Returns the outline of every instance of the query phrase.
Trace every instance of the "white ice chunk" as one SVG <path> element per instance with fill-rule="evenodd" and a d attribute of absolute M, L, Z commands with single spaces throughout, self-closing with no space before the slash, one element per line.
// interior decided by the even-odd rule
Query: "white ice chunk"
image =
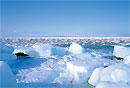
<path fill-rule="evenodd" d="M 123 81 L 121 82 L 126 82 L 126 83 L 130 81 L 130 77 L 129 76 L 130 72 L 129 67 L 130 69 L 130 65 L 129 65 L 122 63 L 120 64 L 112 65 L 103 69 L 102 71 L 94 71 L 90 78 L 90 80 L 91 80 L 93 81 L 89 81 L 89 83 L 95 86 L 95 84 L 101 81 L 107 81 L 114 82 L 118 82 Z M 96 81 L 91 79 L 95 77 L 99 79 L 95 82 Z"/>
<path fill-rule="evenodd" d="M 128 56 L 124 58 L 124 63 L 126 64 L 130 64 L 130 56 Z"/>
<path fill-rule="evenodd" d="M 93 71 L 92 76 L 91 74 L 89 81 L 88 79 L 88 83 L 94 86 L 96 86 L 100 80 L 100 76 L 101 72 L 103 69 L 104 68 L 97 68 Z"/>
<path fill-rule="evenodd" d="M 99 82 L 96 87 L 97 88 L 130 88 L 130 85 L 127 84 L 123 82 L 113 82 L 105 81 L 107 82 L 103 81 L 101 82 Z"/>
<path fill-rule="evenodd" d="M 25 54 L 27 54 L 32 57 L 43 57 L 39 55 L 39 52 L 38 52 L 33 49 L 29 49 L 25 51 Z"/>
<path fill-rule="evenodd" d="M 69 70 L 70 74 L 72 74 L 74 77 L 74 81 L 78 83 L 79 81 L 81 83 L 82 82 L 86 80 L 87 80 L 88 76 L 88 74 L 87 76 L 88 72 L 85 67 L 83 63 L 82 66 L 80 62 L 80 65 L 78 62 L 78 64 L 74 62 L 67 62 L 67 69 Z M 77 65 L 76 66 L 76 64 L 77 64 Z M 81 80 L 83 81 L 80 81 Z"/>
<path fill-rule="evenodd" d="M 130 66 L 125 64 L 116 64 L 118 65 L 113 65 L 103 69 L 103 71 L 101 73 L 101 79 L 100 77 L 101 81 L 108 81 L 117 82 L 122 81 L 126 82 L 130 81 L 130 77 L 129 76 L 130 72 L 129 67 L 130 69 Z"/>
<path fill-rule="evenodd" d="M 35 48 L 33 49 L 38 52 L 40 57 L 47 57 L 51 55 L 51 50 L 52 46 L 48 44 L 42 44 L 38 43 L 40 44 L 35 44 L 31 47 Z"/>
<path fill-rule="evenodd" d="M 16 88 L 17 87 L 16 82 L 16 78 L 14 74 L 12 72 L 10 68 L 6 62 L 2 61 L 0 61 L 0 88 Z"/>
<path fill-rule="evenodd" d="M 128 70 L 122 69 L 116 69 L 111 73 L 111 77 L 113 81 L 117 82 L 121 81 L 128 82 L 130 80 L 129 75 L 130 72 L 126 71 Z"/>
<path fill-rule="evenodd" d="M 103 63 L 102 62 L 90 61 L 89 62 L 77 60 L 75 61 L 73 61 L 67 62 L 67 69 L 70 73 L 71 74 L 73 75 L 75 83 L 76 82 L 77 83 L 81 83 L 86 81 L 89 77 L 95 68 L 102 67 L 103 65 Z"/>
<path fill-rule="evenodd" d="M 80 45 L 76 43 L 72 43 L 69 48 L 69 51 L 74 54 L 78 54 L 83 53 L 83 49 L 81 45 L 80 47 Z"/>
<path fill-rule="evenodd" d="M 130 48 L 121 46 L 116 46 L 118 45 L 114 46 L 114 50 L 113 53 L 116 57 L 125 58 L 126 56 L 130 56 Z"/>

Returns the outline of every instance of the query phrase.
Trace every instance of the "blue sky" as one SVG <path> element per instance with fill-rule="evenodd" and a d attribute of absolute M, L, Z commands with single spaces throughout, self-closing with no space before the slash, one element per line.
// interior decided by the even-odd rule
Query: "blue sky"
<path fill-rule="evenodd" d="M 74 1 L 76 0 L 68 1 L 40 1 L 33 1 L 29 0 L 31 1 L 2 1 L 1 4 L 1 36 L 5 36 L 12 37 L 10 36 L 16 37 L 21 36 L 19 37 L 28 36 L 34 37 L 39 36 L 83 36 L 96 37 L 100 37 L 104 36 L 109 37 L 113 36 L 118 37 L 130 36 L 129 29 L 129 1 L 121 1 L 116 0 L 112 1 L 102 1 L 104 0 L 92 1 Z"/>

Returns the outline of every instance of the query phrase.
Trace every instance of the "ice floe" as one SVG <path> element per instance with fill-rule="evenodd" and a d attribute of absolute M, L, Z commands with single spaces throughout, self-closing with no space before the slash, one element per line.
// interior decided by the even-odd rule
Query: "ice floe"
<path fill-rule="evenodd" d="M 48 44 L 35 44 L 32 46 L 37 53 L 38 51 L 39 56 L 42 57 L 47 57 L 51 55 L 51 50 L 52 46 Z"/>
<path fill-rule="evenodd" d="M 91 85 L 96 86 L 100 80 L 100 76 L 101 72 L 103 69 L 103 67 L 99 68 L 97 68 L 95 69 L 90 77 L 90 79 L 88 81 Z"/>
<path fill-rule="evenodd" d="M 129 78 L 130 70 L 129 48 L 128 47 L 120 46 L 118 45 L 114 46 L 114 52 L 113 49 L 113 45 L 104 46 L 104 44 L 108 44 L 101 40 L 91 40 L 95 42 L 90 42 L 90 46 L 88 48 L 83 39 L 84 47 L 82 43 L 83 42 L 77 42 L 75 39 L 74 42 L 69 40 L 65 40 L 65 44 L 64 42 L 59 42 L 59 40 L 57 40 L 56 44 L 50 40 L 47 42 L 51 42 L 48 44 L 44 44 L 44 42 L 40 43 L 34 43 L 35 39 L 31 44 L 27 42 L 26 41 L 27 44 L 23 46 L 14 48 L 10 46 L 4 46 L 1 50 L 1 55 L 2 55 L 0 59 L 5 61 L 9 63 L 10 62 L 14 60 L 16 62 L 11 66 L 11 70 L 15 73 L 16 77 L 16 81 L 18 86 L 18 88 L 22 88 L 26 87 L 31 88 L 39 87 L 44 88 L 42 87 L 50 88 L 54 88 L 52 87 L 59 88 L 63 88 L 64 85 L 75 85 L 79 87 L 73 87 L 76 88 L 85 88 L 81 86 L 87 83 L 87 82 L 97 88 L 129 88 L 130 86 L 130 76 Z M 31 58 L 24 59 L 20 59 L 16 60 L 16 56 L 12 53 L 22 52 L 28 54 Z M 114 60 L 116 59 L 111 60 L 107 58 L 104 58 L 103 55 L 113 55 L 117 57 L 124 58 L 124 60 Z M 101 41 L 103 42 L 103 46 L 97 43 L 98 42 L 99 42 Z M 109 42 L 112 42 L 116 40 L 113 40 L 113 41 L 109 40 Z M 60 87 L 55 84 L 61 85 Z M 90 52 L 86 51 L 88 50 L 92 51 Z M 68 42 L 69 41 L 70 42 L 66 44 L 67 41 Z M 60 47 L 60 46 L 64 46 L 65 47 Z M 64 87 L 67 88 L 71 88 L 69 87 Z M 24 39 L 23 42 L 25 44 Z M 85 42 L 89 42 L 89 39 L 88 41 Z M 119 41 L 116 42 L 119 43 Z M 50 85 L 48 86 L 45 85 Z"/>
<path fill-rule="evenodd" d="M 125 83 L 130 82 L 130 77 L 129 76 L 130 72 L 129 67 L 130 69 L 130 65 L 124 64 L 125 63 L 122 63 L 118 64 L 112 65 L 103 69 L 104 68 L 96 68 L 93 72 L 88 82 L 91 84 L 95 86 L 102 81 L 109 82 L 113 82 L 118 83 L 116 82 L 121 82 L 121 81 Z M 102 88 L 108 88 L 106 87 L 100 87 Z M 96 80 L 93 79 L 96 78 Z M 98 88 L 99 88 L 99 87 L 95 87 Z M 114 88 L 116 87 L 111 87 Z"/>
<path fill-rule="evenodd" d="M 80 47 L 80 45 L 76 43 L 72 43 L 69 48 L 69 51 L 74 54 L 78 54 L 83 53 L 83 49 L 81 45 Z"/>
<path fill-rule="evenodd" d="M 126 56 L 130 56 L 130 48 L 129 47 L 125 47 L 116 45 L 115 44 L 113 53 L 116 57 L 125 58 Z"/>
<path fill-rule="evenodd" d="M 74 80 L 74 82 L 81 83 L 86 81 L 90 76 L 93 70 L 98 67 L 103 67 L 104 66 L 102 62 L 92 61 L 88 61 L 90 62 L 77 60 L 75 61 L 73 61 L 67 62 L 67 69 L 72 76 L 73 76 Z M 94 63 L 96 64 L 91 64 Z"/>

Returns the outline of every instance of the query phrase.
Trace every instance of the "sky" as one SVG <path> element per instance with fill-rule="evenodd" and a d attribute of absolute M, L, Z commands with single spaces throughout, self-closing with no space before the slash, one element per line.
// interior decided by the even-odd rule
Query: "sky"
<path fill-rule="evenodd" d="M 70 0 L 64 1 L 65 0 L 60 1 L 56 0 L 38 0 L 40 1 L 30 0 L 26 1 L 20 0 L 21 1 L 15 0 L 14 1 L 8 0 L 4 0 L 0 2 L 1 6 L 1 33 L 0 37 L 40 37 L 49 36 L 54 37 L 52 36 L 59 37 L 69 36 L 80 37 L 129 37 L 130 35 L 130 22 L 129 24 L 130 18 L 129 19 L 130 13 L 129 11 L 130 9 L 129 3 L 130 4 L 129 0 L 123 0 L 125 1 L 119 0 L 91 0 L 93 1 L 88 0 L 84 0 L 82 1 L 78 0 L 74 0 L 68 1 Z"/>

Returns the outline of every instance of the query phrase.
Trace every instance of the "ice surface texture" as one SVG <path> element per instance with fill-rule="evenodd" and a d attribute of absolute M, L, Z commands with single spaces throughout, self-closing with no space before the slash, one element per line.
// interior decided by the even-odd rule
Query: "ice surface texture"
<path fill-rule="evenodd" d="M 126 47 L 118 46 L 114 46 L 114 54 L 116 57 L 120 57 L 125 59 L 120 63 L 114 64 L 116 65 L 111 65 L 105 68 L 97 68 L 95 69 L 90 77 L 90 79 L 88 81 L 90 84 L 96 86 L 96 88 L 129 88 L 130 86 L 130 85 L 127 84 L 130 82 L 130 75 L 129 77 L 130 71 L 130 48 Z"/>
<path fill-rule="evenodd" d="M 69 48 L 69 51 L 74 54 L 79 54 L 83 53 L 83 49 L 81 45 L 80 47 L 80 45 L 76 43 L 72 43 Z"/>
<path fill-rule="evenodd" d="M 124 59 L 124 63 L 129 64 L 130 64 L 130 54 L 128 57 L 127 55 Z"/>
<path fill-rule="evenodd" d="M 97 88 L 130 88 L 130 85 L 129 85 L 124 82 L 115 82 L 117 83 L 113 82 L 101 81 L 101 83 L 100 81 L 96 87 Z"/>
<path fill-rule="evenodd" d="M 125 58 L 126 56 L 130 56 L 130 48 L 129 47 L 125 47 L 116 45 L 115 44 L 113 53 L 116 57 Z"/>
<path fill-rule="evenodd" d="M 16 78 L 14 74 L 12 72 L 10 68 L 6 62 L 2 61 L 0 61 L 0 88 L 17 88 L 16 83 Z"/>
<path fill-rule="evenodd" d="M 104 68 L 96 68 L 93 72 L 89 80 L 88 81 L 89 83 L 95 86 L 102 81 L 109 82 L 115 82 L 115 83 L 119 82 L 123 81 L 122 82 L 126 83 L 130 82 L 130 77 L 129 76 L 130 72 L 129 67 L 130 69 L 130 64 L 129 64 L 119 63 L 121 64 L 112 65 L 108 67 Z M 107 87 L 100 87 L 103 88 L 109 88 Z M 112 87 L 112 88 L 116 88 L 119 86 L 116 87 Z M 107 84 L 109 84 L 108 82 Z M 116 86 L 116 84 L 114 85 Z M 99 88 L 98 86 L 97 88 Z"/>
<path fill-rule="evenodd" d="M 0 45 L 0 61 L 5 61 L 10 65 L 14 63 L 17 58 L 14 54 L 11 53 L 14 51 L 14 48 L 10 46 L 2 45 Z"/>
<path fill-rule="evenodd" d="M 0 53 L 8 53 L 12 54 L 12 53 L 14 50 L 14 48 L 10 46 L 2 45 L 0 45 Z"/>
<path fill-rule="evenodd" d="M 97 87 L 98 88 L 116 88 L 120 87 L 125 88 L 130 87 L 129 85 L 130 83 L 130 79 L 129 75 L 130 73 L 129 69 L 130 67 L 129 62 L 129 58 L 128 54 L 126 55 L 127 46 L 122 48 L 119 46 L 114 46 L 114 55 L 119 56 L 121 53 L 120 57 L 125 57 L 124 61 L 112 60 L 104 58 L 101 56 L 102 54 L 95 53 L 95 50 L 97 49 L 96 53 L 97 52 L 99 51 L 101 47 L 103 48 L 107 46 L 102 47 L 103 46 L 101 46 L 93 49 L 79 45 L 78 43 L 73 43 L 71 42 L 68 47 L 64 47 L 54 46 L 50 44 L 35 43 L 30 46 L 26 46 L 16 47 L 15 48 L 14 52 L 22 52 L 28 54 L 31 58 L 26 59 L 22 59 L 16 60 L 16 62 L 11 67 L 12 71 L 16 74 L 16 78 L 18 86 L 18 88 L 29 87 L 27 88 L 42 87 L 53 88 L 54 84 L 58 84 L 54 87 L 59 88 L 59 86 L 57 85 L 82 85 L 88 81 L 91 84 Z M 9 56 L 12 52 L 14 50 L 7 52 L 3 50 L 3 59 L 4 57 L 8 59 L 8 57 L 12 58 L 14 57 Z M 84 51 L 87 49 L 86 48 L 93 50 L 90 52 Z M 106 50 L 112 50 L 110 45 Z M 64 87 L 60 86 L 60 88 Z M 104 51 L 101 52 L 104 53 Z M 110 87 L 107 86 L 110 85 Z M 96 47 L 98 46 L 93 46 Z"/>

